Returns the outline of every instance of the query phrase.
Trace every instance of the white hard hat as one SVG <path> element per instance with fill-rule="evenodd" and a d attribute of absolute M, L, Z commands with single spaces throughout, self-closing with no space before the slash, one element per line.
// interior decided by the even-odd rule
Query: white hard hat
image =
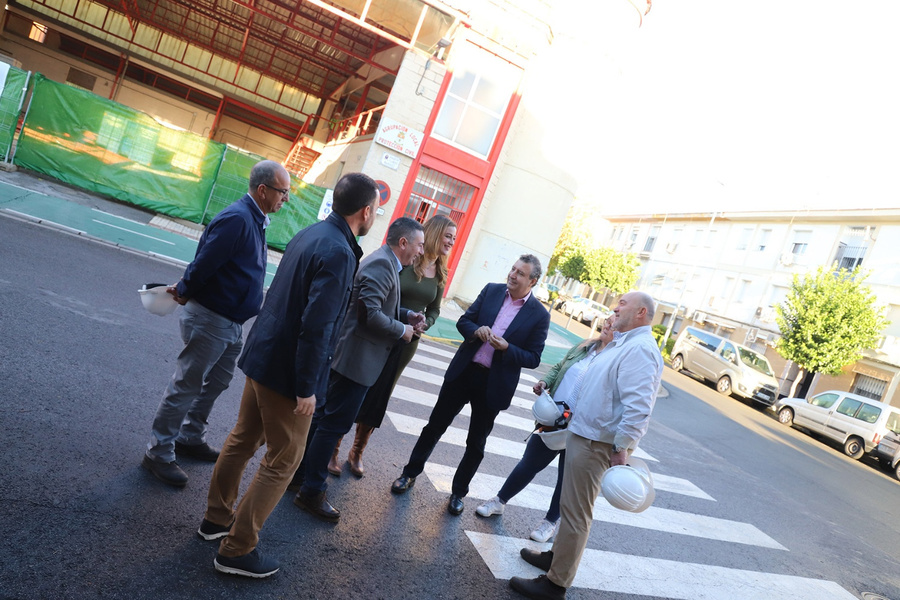
<path fill-rule="evenodd" d="M 641 459 L 630 457 L 627 465 L 620 465 L 609 468 L 603 475 L 601 479 L 601 491 L 605 499 L 613 506 L 619 509 L 637 513 L 644 511 L 651 505 L 655 497 L 652 478 L 648 466 Z"/>
<path fill-rule="evenodd" d="M 535 401 L 532 408 L 533 415 L 536 421 L 542 425 L 553 426 L 562 414 L 560 408 L 545 390 Z"/>
<path fill-rule="evenodd" d="M 138 291 L 143 305 L 150 313 L 160 316 L 165 316 L 174 312 L 178 305 L 173 296 L 166 291 L 169 286 L 166 284 L 158 284 L 150 283 L 145 285 Z"/>
<path fill-rule="evenodd" d="M 557 429 L 557 430 L 545 432 L 535 432 L 542 440 L 548 449 L 556 451 L 564 450 L 566 448 L 566 444 L 568 437 L 568 429 Z"/>
<path fill-rule="evenodd" d="M 545 389 L 543 392 L 535 401 L 532 407 L 532 412 L 536 421 L 542 425 L 549 426 L 553 426 L 563 428 L 567 426 L 571 416 L 568 406 L 563 402 L 556 402 Z"/>

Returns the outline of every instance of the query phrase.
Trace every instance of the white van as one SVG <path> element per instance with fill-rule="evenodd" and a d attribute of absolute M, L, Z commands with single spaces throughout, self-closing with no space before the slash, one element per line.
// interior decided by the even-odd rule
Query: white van
<path fill-rule="evenodd" d="M 843 445 L 844 454 L 858 460 L 866 453 L 871 453 L 888 431 L 900 432 L 900 408 L 848 392 L 832 391 L 817 394 L 808 399 L 796 398 L 783 398 L 772 407 L 781 423 L 789 426 L 793 424 L 822 435 Z"/>
<path fill-rule="evenodd" d="M 777 397 L 778 383 L 774 376 L 771 366 L 765 357 L 751 349 L 717 335 L 692 327 L 686 327 L 679 335 L 671 353 L 671 367 L 677 371 L 686 370 L 716 384 L 716 390 L 725 395 L 735 394 L 762 404 L 768 407 L 774 403 Z"/>

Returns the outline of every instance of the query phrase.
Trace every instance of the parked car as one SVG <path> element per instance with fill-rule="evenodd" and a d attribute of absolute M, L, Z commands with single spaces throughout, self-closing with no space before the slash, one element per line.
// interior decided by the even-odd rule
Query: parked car
<path fill-rule="evenodd" d="M 842 444 L 844 453 L 854 459 L 859 459 L 866 453 L 872 453 L 889 431 L 900 432 L 900 409 L 878 401 L 848 392 L 836 391 L 832 390 L 817 394 L 808 399 L 796 398 L 784 398 L 776 402 L 773 408 L 782 424 L 790 426 L 796 425 Z"/>
<path fill-rule="evenodd" d="M 749 348 L 709 332 L 693 327 L 686 327 L 679 335 L 671 352 L 671 367 L 677 371 L 686 370 L 714 383 L 717 391 L 724 395 L 729 396 L 733 394 L 750 399 L 767 407 L 771 406 L 777 397 L 778 382 L 775 378 L 770 364 L 764 356 Z"/>
<path fill-rule="evenodd" d="M 558 286 L 551 284 L 546 284 L 542 283 L 535 286 L 532 291 L 533 295 L 540 301 L 547 304 L 550 304 L 558 297 L 560 288 Z"/>
<path fill-rule="evenodd" d="M 597 302 L 581 297 L 576 298 L 568 299 L 557 309 L 565 314 L 571 315 L 579 321 L 593 326 L 595 320 L 601 321 L 613 313 L 609 308 Z"/>
<path fill-rule="evenodd" d="M 884 466 L 892 469 L 896 477 L 900 480 L 900 434 L 890 431 L 885 434 L 876 447 L 873 454 Z"/>

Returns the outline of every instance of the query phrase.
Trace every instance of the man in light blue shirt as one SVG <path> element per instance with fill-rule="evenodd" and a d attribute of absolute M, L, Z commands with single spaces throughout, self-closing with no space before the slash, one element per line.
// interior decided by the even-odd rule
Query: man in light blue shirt
<path fill-rule="evenodd" d="M 539 552 L 525 548 L 520 552 L 523 560 L 548 572 L 535 579 L 513 577 L 510 582 L 511 587 L 526 597 L 559 600 L 565 599 L 567 588 L 571 586 L 587 542 L 593 518 L 593 504 L 600 492 L 600 479 L 610 466 L 624 465 L 647 430 L 650 416 L 660 384 L 663 362 L 650 328 L 655 311 L 653 299 L 644 292 L 630 292 L 621 297 L 617 306 L 614 339 L 597 355 L 576 383 L 573 393 L 577 400 L 577 409 L 568 428 L 570 433 L 566 448 L 565 472 L 560 505 L 562 521 L 551 551 Z"/>

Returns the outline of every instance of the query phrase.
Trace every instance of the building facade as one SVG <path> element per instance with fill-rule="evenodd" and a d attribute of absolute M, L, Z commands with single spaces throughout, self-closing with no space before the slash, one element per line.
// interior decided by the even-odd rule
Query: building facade
<path fill-rule="evenodd" d="M 845 389 L 900 406 L 900 260 L 900 209 L 859 209 L 835 211 L 751 212 L 728 212 L 610 217 L 609 244 L 620 251 L 637 253 L 643 265 L 638 286 L 659 301 L 658 321 L 672 326 L 673 335 L 690 323 L 766 352 L 777 376 L 789 384 L 797 372 L 773 349 L 780 333 L 775 320 L 775 307 L 785 299 L 793 278 L 827 264 L 849 269 L 859 266 L 869 273 L 867 281 L 890 322 L 877 348 L 866 350 L 862 359 L 846 367 L 840 377 L 817 376 L 811 390 Z M 791 387 L 783 384 L 782 393 Z"/>
<path fill-rule="evenodd" d="M 204 0 L 192 3 L 157 0 L 137 4 L 97 0 L 20 0 L 5 7 L 0 45 L 4 60 L 145 112 L 163 122 L 283 163 L 292 173 L 308 182 L 330 189 L 345 172 L 363 171 L 378 181 L 382 190 L 379 218 L 362 243 L 367 253 L 382 244 L 390 220 L 403 215 L 421 220 L 442 213 L 458 222 L 458 241 L 451 257 L 451 277 L 446 295 L 471 302 L 486 282 L 503 280 L 518 255 L 531 252 L 547 264 L 576 190 L 576 178 L 567 165 L 560 164 L 546 138 L 553 115 L 528 92 L 542 86 L 531 65 L 553 51 L 552 4 L 546 0 L 461 3 L 415 0 L 400 4 L 388 2 L 259 1 L 224 5 Z"/>

